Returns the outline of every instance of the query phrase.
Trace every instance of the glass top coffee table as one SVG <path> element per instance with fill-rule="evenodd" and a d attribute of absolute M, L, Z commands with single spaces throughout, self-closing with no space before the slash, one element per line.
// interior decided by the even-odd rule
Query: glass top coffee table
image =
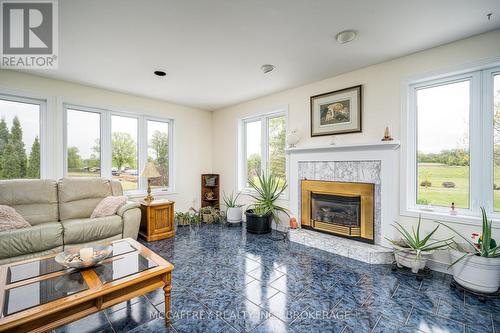
<path fill-rule="evenodd" d="M 55 254 L 0 266 L 0 332 L 14 332 L 48 331 L 109 307 L 162 287 L 165 294 L 165 320 L 169 321 L 170 307 L 171 273 L 174 266 L 135 240 L 129 238 L 112 242 L 112 254 L 100 265 L 83 270 L 68 269 L 60 265 L 54 260 Z"/>

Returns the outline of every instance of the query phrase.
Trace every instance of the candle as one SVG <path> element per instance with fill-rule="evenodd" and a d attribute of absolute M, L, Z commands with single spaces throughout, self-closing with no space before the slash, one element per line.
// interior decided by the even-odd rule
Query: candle
<path fill-rule="evenodd" d="M 80 252 L 80 257 L 82 260 L 83 261 L 88 261 L 92 259 L 94 254 L 93 248 L 91 247 L 86 247 L 88 248 L 84 248 L 80 249 L 79 254 Z"/>

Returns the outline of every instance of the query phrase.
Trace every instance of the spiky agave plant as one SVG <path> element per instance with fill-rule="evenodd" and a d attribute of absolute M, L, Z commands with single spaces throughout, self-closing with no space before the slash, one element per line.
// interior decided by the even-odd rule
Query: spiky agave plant
<path fill-rule="evenodd" d="M 251 206 L 255 215 L 256 214 L 262 216 L 270 213 L 275 222 L 278 224 L 280 223 L 279 212 L 283 213 L 290 217 L 289 212 L 286 208 L 276 204 L 276 202 L 287 187 L 286 180 L 279 178 L 272 174 L 267 174 L 263 173 L 258 175 L 256 179 L 249 178 L 248 182 L 250 186 L 255 192 L 248 195 L 256 201 Z"/>
<path fill-rule="evenodd" d="M 234 194 L 236 193 L 232 192 L 228 195 L 223 191 L 223 199 L 224 205 L 228 208 L 235 208 L 244 206 L 242 204 L 238 204 L 237 201 L 240 195 L 240 193 Z"/>
<path fill-rule="evenodd" d="M 449 267 L 453 266 L 458 262 L 462 260 L 466 257 L 472 255 L 478 255 L 482 257 L 495 258 L 500 257 L 500 246 L 497 246 L 496 241 L 491 237 L 492 231 L 492 220 L 488 221 L 487 213 L 484 207 L 481 207 L 482 217 L 482 234 L 478 247 L 472 242 L 468 239 L 456 231 L 456 230 L 444 223 L 440 222 L 440 224 L 446 227 L 452 231 L 457 235 L 468 243 L 473 251 L 468 251 L 462 247 L 459 243 L 455 242 L 455 246 L 459 251 L 464 252 L 464 255 L 462 256 L 452 263 L 451 263 Z"/>
<path fill-rule="evenodd" d="M 417 258 L 420 258 L 422 252 L 428 252 L 434 250 L 441 249 L 449 247 L 451 240 L 452 242 L 453 237 L 443 240 L 434 241 L 429 243 L 431 238 L 439 228 L 439 225 L 434 229 L 430 233 L 423 237 L 420 234 L 421 216 L 419 216 L 417 227 L 416 231 L 412 225 L 412 230 L 411 232 L 405 229 L 400 223 L 396 222 L 393 226 L 403 238 L 404 245 L 400 243 L 400 242 L 392 240 L 385 238 L 390 242 L 397 247 L 403 247 L 407 246 L 407 248 L 411 249 L 416 252 Z"/>

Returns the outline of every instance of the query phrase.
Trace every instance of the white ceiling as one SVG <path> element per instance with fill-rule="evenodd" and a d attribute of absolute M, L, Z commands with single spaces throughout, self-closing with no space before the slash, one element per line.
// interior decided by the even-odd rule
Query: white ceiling
<path fill-rule="evenodd" d="M 149 97 L 209 110 L 217 109 L 278 91 L 312 82 L 362 67 L 488 31 L 500 28 L 500 0 L 427 0 L 417 1 L 383 0 L 147 0 L 64 0 L 59 2 L 59 70 L 36 71 L 36 74 Z M 358 38 L 351 43 L 340 45 L 334 41 L 335 33 L 345 29 L 359 30 Z M 266 63 L 276 65 L 275 71 L 265 76 L 259 67 Z M 165 70 L 168 77 L 158 78 L 151 73 L 157 69 Z M 490 12 L 495 13 L 489 22 L 485 15 Z"/>

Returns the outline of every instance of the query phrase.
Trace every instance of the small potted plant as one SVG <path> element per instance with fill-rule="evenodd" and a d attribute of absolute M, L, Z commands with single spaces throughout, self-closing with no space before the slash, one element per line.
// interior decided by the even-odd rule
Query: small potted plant
<path fill-rule="evenodd" d="M 396 240 L 387 239 L 393 246 L 395 250 L 394 252 L 396 263 L 398 267 L 406 267 L 411 269 L 412 273 L 417 274 L 421 270 L 426 267 L 426 263 L 430 254 L 435 250 L 440 249 L 447 248 L 452 238 L 444 240 L 430 241 L 431 238 L 439 228 L 439 225 L 431 232 L 425 236 L 421 237 L 420 233 L 421 217 L 419 216 L 416 232 L 413 227 L 411 232 L 407 230 L 398 222 L 393 226 L 403 238 Z"/>
<path fill-rule="evenodd" d="M 187 212 L 175 212 L 175 217 L 178 226 L 186 226 L 190 224 L 190 215 L 189 211 Z"/>
<path fill-rule="evenodd" d="M 243 205 L 237 203 L 240 194 L 239 193 L 235 195 L 232 191 L 230 195 L 226 195 L 225 191 L 223 192 L 223 202 L 227 209 L 226 212 L 226 218 L 227 222 L 231 224 L 234 223 L 241 223 L 242 219 L 242 208 L 241 208 Z"/>
<path fill-rule="evenodd" d="M 258 234 L 262 234 L 271 232 L 271 224 L 273 219 L 277 225 L 280 222 L 279 213 L 283 213 L 289 216 L 288 210 L 287 209 L 276 204 L 276 202 L 287 187 L 286 181 L 271 174 L 267 175 L 263 174 L 258 176 L 256 180 L 249 178 L 248 183 L 254 191 L 249 194 L 255 201 L 245 213 L 246 217 L 246 226 L 247 232 Z"/>
<path fill-rule="evenodd" d="M 205 206 L 207 207 L 202 207 L 199 212 L 201 219 L 204 223 L 210 224 L 219 222 L 220 218 L 220 211 L 216 208 L 212 206 Z"/>
<path fill-rule="evenodd" d="M 497 246 L 496 241 L 491 237 L 492 229 L 492 221 L 488 219 L 485 209 L 481 206 L 482 218 L 482 232 L 480 236 L 478 233 L 473 233 L 472 240 L 466 238 L 449 226 L 441 222 L 441 224 L 450 229 L 466 242 L 466 244 L 455 242 L 450 249 L 450 258 L 453 277 L 456 282 L 462 286 L 473 291 L 483 293 L 496 293 L 500 286 L 500 246 Z"/>

